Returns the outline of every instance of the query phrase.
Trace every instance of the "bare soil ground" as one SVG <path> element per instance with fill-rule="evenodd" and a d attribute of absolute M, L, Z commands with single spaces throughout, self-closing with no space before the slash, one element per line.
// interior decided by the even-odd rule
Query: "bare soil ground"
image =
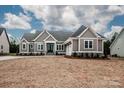
<path fill-rule="evenodd" d="M 71 87 L 75 88 L 76 87 L 124 87 L 124 60 L 122 59 L 101 60 L 95 59 L 71 59 L 58 56 L 43 56 L 45 57 L 38 56 L 40 57 L 30 57 L 19 59 L 15 59 L 3 61 L 0 61 L 0 87 L 23 87 L 21 88 L 28 87 L 69 87 L 67 88 Z"/>

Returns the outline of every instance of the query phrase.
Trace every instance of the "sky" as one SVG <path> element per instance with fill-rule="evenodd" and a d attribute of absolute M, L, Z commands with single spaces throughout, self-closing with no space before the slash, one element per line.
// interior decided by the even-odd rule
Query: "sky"
<path fill-rule="evenodd" d="M 2 26 L 6 28 L 9 37 L 13 37 L 18 38 L 18 39 L 22 37 L 24 33 L 34 33 L 37 31 L 42 31 L 42 29 L 46 29 L 52 31 L 54 30 L 59 31 L 75 31 L 82 25 L 84 25 L 90 27 L 95 31 L 106 37 L 111 38 L 111 37 L 114 33 L 115 32 L 119 33 L 123 27 L 124 25 L 124 6 L 117 5 L 115 6 L 99 5 L 92 6 L 94 5 L 88 5 L 90 6 L 84 5 L 77 5 L 73 6 L 65 5 L 54 5 L 50 6 L 49 4 L 48 6 L 42 5 L 41 6 L 35 5 L 20 5 L 22 6 L 16 5 L 1 5 L 0 8 L 0 26 Z"/>

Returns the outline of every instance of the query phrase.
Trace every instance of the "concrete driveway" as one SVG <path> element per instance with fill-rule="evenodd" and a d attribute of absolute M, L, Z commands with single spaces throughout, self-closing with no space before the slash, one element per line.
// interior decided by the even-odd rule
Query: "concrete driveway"
<path fill-rule="evenodd" d="M 13 59 L 23 58 L 23 56 L 0 56 L 0 61 Z"/>

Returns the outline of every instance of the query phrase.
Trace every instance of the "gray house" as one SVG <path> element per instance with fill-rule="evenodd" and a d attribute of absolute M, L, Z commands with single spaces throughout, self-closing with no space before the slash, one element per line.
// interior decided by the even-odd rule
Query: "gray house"
<path fill-rule="evenodd" d="M 3 53 L 9 53 L 9 49 L 10 45 L 8 36 L 5 28 L 1 27 L 0 28 L 0 54 Z"/>
<path fill-rule="evenodd" d="M 40 32 L 37 31 L 35 34 L 29 33 L 25 33 L 21 39 L 20 46 L 20 53 L 42 53 L 40 52 L 47 54 L 57 54 L 55 53 L 61 54 L 72 55 L 74 53 L 87 53 L 92 54 L 90 53 L 99 54 L 103 54 L 103 47 L 104 37 L 99 34 L 95 32 L 90 28 L 86 27 L 82 25 L 76 32 L 58 31 L 50 31 L 44 30 Z"/>

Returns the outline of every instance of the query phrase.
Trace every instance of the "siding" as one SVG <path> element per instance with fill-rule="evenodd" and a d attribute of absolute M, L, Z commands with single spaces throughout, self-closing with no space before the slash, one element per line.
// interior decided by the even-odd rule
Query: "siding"
<path fill-rule="evenodd" d="M 7 53 L 9 53 L 9 43 L 5 32 L 4 30 L 0 36 L 0 52 Z M 3 45 L 3 49 L 1 49 L 1 45 Z"/>
<path fill-rule="evenodd" d="M 94 34 L 91 30 L 92 29 L 88 29 L 81 37 L 85 37 L 92 38 L 96 38 L 96 36 Z"/>
<path fill-rule="evenodd" d="M 111 48 L 111 55 L 117 54 L 118 56 L 123 57 L 124 57 L 124 30 L 123 33 L 122 32 L 116 41 Z"/>
<path fill-rule="evenodd" d="M 49 35 L 45 30 L 42 35 L 35 41 L 38 42 L 42 42 L 45 38 L 49 36 Z"/>
<path fill-rule="evenodd" d="M 73 39 L 73 51 L 78 51 L 78 39 Z"/>
<path fill-rule="evenodd" d="M 28 52 L 29 46 L 29 45 L 24 39 L 20 44 L 20 52 Z M 26 49 L 24 51 L 22 48 L 22 44 L 25 43 L 26 43 Z"/>
<path fill-rule="evenodd" d="M 98 51 L 102 51 L 102 40 L 98 40 Z"/>
<path fill-rule="evenodd" d="M 34 52 L 42 52 L 40 51 L 38 51 L 37 48 L 39 43 L 42 43 L 43 45 L 43 50 L 42 51 L 45 51 L 45 43 L 44 42 L 40 42 L 38 43 L 34 43 Z"/>
<path fill-rule="evenodd" d="M 51 37 L 47 38 L 46 42 L 47 41 L 56 41 L 50 36 Z"/>
<path fill-rule="evenodd" d="M 80 39 L 80 51 L 97 51 L 97 39 L 93 39 L 93 49 L 85 49 L 84 46 L 84 40 L 88 40 L 86 39 Z"/>

